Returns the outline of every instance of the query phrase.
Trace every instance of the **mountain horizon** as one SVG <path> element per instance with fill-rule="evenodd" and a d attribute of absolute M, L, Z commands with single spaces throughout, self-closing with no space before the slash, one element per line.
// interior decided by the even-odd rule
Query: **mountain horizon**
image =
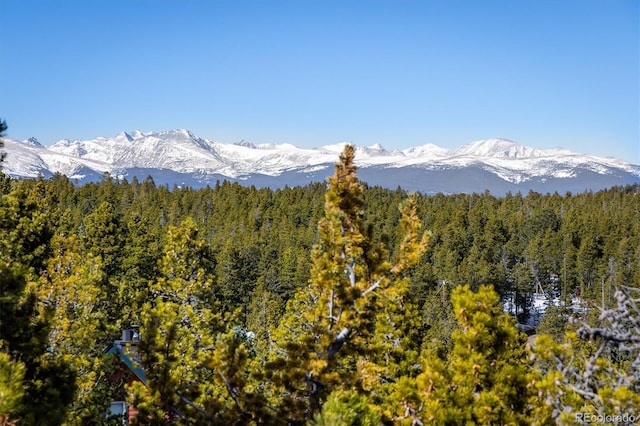
<path fill-rule="evenodd" d="M 245 141 L 229 144 L 199 137 L 187 129 L 176 129 L 160 132 L 124 131 L 111 138 L 101 137 L 89 140 L 62 139 L 49 146 L 44 146 L 35 137 L 20 141 L 4 137 L 7 156 L 2 168 L 6 174 L 18 178 L 49 177 L 59 172 L 80 184 L 98 180 L 106 173 L 119 179 L 144 178 L 151 176 L 157 183 L 182 186 L 201 187 L 226 179 L 250 185 L 274 187 L 293 186 L 326 179 L 347 142 L 311 148 L 302 148 L 286 143 L 255 144 Z M 398 150 L 387 150 L 380 144 L 365 146 L 356 145 L 356 163 L 363 181 L 373 185 L 430 193 L 481 192 L 488 190 L 495 194 L 534 190 L 540 192 L 580 192 L 640 182 L 640 166 L 614 157 L 601 157 L 574 152 L 564 148 L 538 149 L 504 138 L 493 138 L 474 141 L 452 149 L 442 148 L 431 143 Z"/>

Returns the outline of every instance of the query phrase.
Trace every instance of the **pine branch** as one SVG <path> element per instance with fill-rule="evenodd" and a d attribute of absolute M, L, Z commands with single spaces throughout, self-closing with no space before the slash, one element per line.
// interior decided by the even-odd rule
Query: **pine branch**
<path fill-rule="evenodd" d="M 334 358 L 334 357 L 346 341 L 350 333 L 350 329 L 345 327 L 341 331 L 336 337 L 336 339 L 329 345 L 327 358 L 330 360 Z"/>
<path fill-rule="evenodd" d="M 366 289 L 361 293 L 361 297 L 365 297 L 364 296 L 372 291 L 376 290 L 380 285 L 381 281 L 385 278 L 386 278 L 386 275 L 381 277 L 373 283 L 370 287 Z"/>

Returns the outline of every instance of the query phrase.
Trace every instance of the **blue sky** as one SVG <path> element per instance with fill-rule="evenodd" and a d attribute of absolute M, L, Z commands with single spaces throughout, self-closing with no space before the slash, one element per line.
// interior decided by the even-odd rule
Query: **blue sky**
<path fill-rule="evenodd" d="M 0 0 L 0 116 L 9 126 L 8 136 L 18 139 L 34 136 L 47 145 L 63 138 L 90 139 L 138 129 L 143 131 L 187 128 L 202 137 L 228 143 L 246 140 L 254 143 L 281 142 L 310 147 L 346 141 L 363 145 L 380 143 L 389 150 L 430 143 L 449 148 L 480 139 L 503 137 L 537 148 L 563 146 L 579 152 L 615 156 L 640 164 L 640 2 L 636 0 L 521 0 L 517 1 L 307 0 L 152 1 L 134 0 Z"/>

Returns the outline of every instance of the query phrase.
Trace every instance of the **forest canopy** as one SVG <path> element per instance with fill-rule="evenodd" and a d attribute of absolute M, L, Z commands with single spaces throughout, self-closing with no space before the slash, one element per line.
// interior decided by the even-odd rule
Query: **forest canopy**
<path fill-rule="evenodd" d="M 639 373 L 640 185 L 576 194 L 438 194 L 429 196 L 367 186 L 358 180 L 353 148 L 347 145 L 327 183 L 274 190 L 224 182 L 202 189 L 158 186 L 150 179 L 120 180 L 106 174 L 101 182 L 78 186 L 61 174 L 50 179 L 18 180 L 0 175 L 0 424 L 122 424 L 122 418 L 106 419 L 111 402 L 121 398 L 138 412 L 131 420 L 138 424 L 311 424 L 320 425 L 411 424 L 578 424 L 587 416 L 631 416 L 640 413 Z M 533 348 L 517 325 L 530 322 L 536 291 L 555 301 L 537 327 L 538 339 Z M 109 348 L 129 328 L 140 334 L 138 347 L 124 346 L 119 359 Z M 118 379 L 124 358 L 145 379 L 129 382 Z M 512 315 L 503 311 L 504 301 L 511 301 Z"/>

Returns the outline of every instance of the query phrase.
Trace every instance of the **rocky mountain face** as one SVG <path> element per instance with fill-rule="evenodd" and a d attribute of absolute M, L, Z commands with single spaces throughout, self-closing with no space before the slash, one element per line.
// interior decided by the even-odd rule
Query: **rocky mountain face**
<path fill-rule="evenodd" d="M 268 144 L 254 145 L 245 141 L 235 144 L 225 144 L 201 138 L 186 130 L 173 130 L 164 132 L 122 132 L 112 138 L 99 138 L 85 141 L 64 139 L 46 148 L 34 138 L 23 141 L 4 138 L 6 157 L 2 166 L 4 173 L 19 178 L 49 177 L 56 173 L 64 174 L 80 184 L 101 179 L 107 173 L 116 178 L 131 180 L 135 175 L 140 181 L 151 175 L 156 184 L 201 187 L 226 179 L 250 185 L 276 187 L 301 185 L 315 181 L 323 181 L 330 175 L 344 144 L 329 145 L 311 149 L 304 149 L 288 144 Z M 640 183 L 640 166 L 617 159 L 580 154 L 561 148 L 546 150 L 531 148 L 506 139 L 490 139 L 473 142 L 454 149 L 445 149 L 431 144 L 399 150 L 389 151 L 378 145 L 356 147 L 356 163 L 359 168 L 359 177 L 370 185 L 377 185 L 393 189 L 399 186 L 407 190 L 428 193 L 490 192 L 499 195 L 509 192 L 578 192 L 603 189 L 616 185 Z"/>

